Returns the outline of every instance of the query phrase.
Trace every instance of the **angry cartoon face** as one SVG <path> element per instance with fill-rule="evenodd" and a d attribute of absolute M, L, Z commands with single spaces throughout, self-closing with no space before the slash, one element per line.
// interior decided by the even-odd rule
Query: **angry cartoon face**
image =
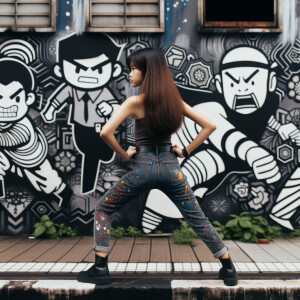
<path fill-rule="evenodd" d="M 105 85 L 111 80 L 112 74 L 113 69 L 112 64 L 109 59 L 105 54 L 103 54 L 97 57 L 86 59 L 76 59 L 71 62 L 64 60 L 63 63 L 63 73 L 65 78 L 71 85 L 81 89 L 94 89 L 99 88 Z"/>
<path fill-rule="evenodd" d="M 227 69 L 222 71 L 223 93 L 226 102 L 229 107 L 239 113 L 244 114 L 249 114 L 257 110 L 262 107 L 266 99 L 267 94 L 268 90 L 268 77 L 269 73 L 268 69 L 253 67 L 234 67 L 236 68 Z"/>
<path fill-rule="evenodd" d="M 260 109 L 264 104 L 267 98 L 268 93 L 275 91 L 277 82 L 276 73 L 274 72 L 275 64 L 270 64 L 266 56 L 261 50 L 248 46 L 239 46 L 226 53 L 221 62 L 220 66 L 221 72 L 215 76 L 216 87 L 219 93 L 223 94 L 225 101 L 229 108 L 241 114 L 250 114 Z"/>
<path fill-rule="evenodd" d="M 26 114 L 30 105 L 34 102 L 35 98 L 34 93 L 29 93 L 26 95 L 24 88 L 21 83 L 17 81 L 14 81 L 7 85 L 0 84 L 0 123 L 6 123 L 16 121 L 24 117 Z"/>

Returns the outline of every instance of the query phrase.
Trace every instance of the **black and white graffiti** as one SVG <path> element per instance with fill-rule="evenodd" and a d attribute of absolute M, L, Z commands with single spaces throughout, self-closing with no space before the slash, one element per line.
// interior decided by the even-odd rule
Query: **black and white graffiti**
<path fill-rule="evenodd" d="M 81 182 L 82 194 L 86 194 L 94 191 L 96 186 L 101 162 L 106 163 L 112 162 L 115 158 L 115 154 L 99 136 L 102 127 L 113 113 L 120 106 L 120 102 L 116 97 L 108 85 L 113 80 L 119 77 L 122 72 L 122 66 L 118 61 L 124 45 L 118 45 L 108 36 L 103 34 L 99 35 L 77 35 L 75 34 L 58 40 L 57 53 L 57 63 L 54 68 L 55 75 L 64 81 L 62 85 L 54 92 L 48 100 L 47 105 L 42 112 L 45 122 L 54 122 L 56 118 L 56 114 L 60 112 L 68 102 L 71 106 L 69 116 L 69 122 L 72 126 L 72 133 L 73 141 L 77 150 L 82 154 L 82 165 Z"/>
<path fill-rule="evenodd" d="M 180 27 L 173 23 L 175 12 L 180 19 L 182 13 L 192 16 L 197 1 L 185 1 L 178 5 L 166 0 L 167 11 L 166 30 L 162 37 L 155 34 L 141 33 L 118 33 L 110 36 L 100 33 L 69 34 L 69 30 L 52 34 L 4 32 L 0 37 L 0 232 L 13 234 L 32 233 L 32 226 L 43 214 L 47 214 L 54 220 L 71 224 L 82 233 L 92 233 L 94 208 L 99 198 L 126 172 L 128 164 L 121 161 L 101 139 L 98 133 L 124 99 L 139 92 L 130 86 L 125 61 L 127 56 L 137 49 L 148 47 L 164 48 L 165 57 L 182 96 L 186 102 L 212 119 L 217 125 L 217 129 L 191 156 L 189 160 L 180 159 L 182 169 L 205 213 L 212 220 L 226 221 L 231 213 L 248 211 L 254 215 L 261 215 L 286 230 L 292 230 L 300 225 L 300 148 L 300 39 L 283 44 L 281 34 L 213 34 L 200 35 L 195 31 L 192 17 L 183 17 Z M 113 226 L 139 226 L 147 233 L 157 228 L 167 232 L 172 231 L 182 216 L 170 200 L 159 190 L 153 190 L 148 194 L 144 194 L 135 199 L 113 216 Z M 182 128 L 172 136 L 172 142 L 182 146 L 189 144 L 202 128 L 185 118 Z M 124 149 L 130 145 L 134 145 L 134 118 L 129 118 L 117 129 L 116 138 Z M 60 208 L 68 205 L 68 210 Z"/>
<path fill-rule="evenodd" d="M 47 159 L 48 147 L 47 141 L 42 131 L 36 126 L 28 115 L 30 107 L 34 102 L 36 98 L 36 85 L 34 76 L 32 70 L 27 64 L 31 63 L 35 56 L 34 48 L 27 42 L 20 40 L 10 40 L 0 44 L 0 52 L 2 57 L 0 60 L 0 183 L 0 196 L 2 205 L 7 208 L 11 205 L 15 205 L 15 209 L 19 205 L 26 201 L 26 191 L 19 202 L 12 201 L 11 196 L 12 191 L 6 193 L 6 187 L 5 180 L 7 172 L 15 173 L 19 177 L 25 177 L 36 191 L 55 195 L 59 208 L 64 202 L 63 207 L 67 208 L 72 192 Z"/>
<path fill-rule="evenodd" d="M 212 119 L 217 124 L 217 129 L 201 147 L 187 160 L 183 160 L 181 164 L 183 172 L 193 188 L 195 195 L 202 199 L 211 193 L 218 192 L 218 188 L 231 174 L 254 174 L 256 181 L 262 181 L 261 185 L 251 184 L 242 179 L 235 184 L 233 192 L 248 199 L 249 210 L 257 210 L 263 205 L 270 204 L 270 198 L 267 193 L 265 185 L 283 185 L 273 205 L 267 212 L 269 217 L 277 223 L 289 229 L 294 228 L 290 220 L 300 206 L 300 168 L 295 166 L 288 178 L 282 179 L 281 172 L 278 164 L 282 161 L 273 153 L 260 144 L 260 140 L 267 129 L 277 133 L 283 142 L 290 141 L 294 147 L 289 146 L 291 151 L 300 145 L 300 131 L 297 125 L 292 122 L 281 123 L 276 114 L 283 92 L 277 87 L 276 62 L 270 62 L 261 50 L 251 46 L 238 46 L 225 53 L 220 63 L 219 74 L 215 75 L 215 84 L 218 94 L 214 92 L 208 93 L 194 88 L 190 85 L 182 86 L 178 85 L 184 99 L 188 99 L 193 102 L 193 107 Z M 162 216 L 177 218 L 181 217 L 179 212 L 168 198 L 160 190 L 151 191 L 148 197 L 142 223 L 145 232 L 149 232 L 157 227 L 162 220 Z M 186 117 L 183 126 L 173 137 L 172 142 L 184 146 L 188 145 L 198 134 L 200 127 Z M 293 87 L 298 81 L 295 77 Z"/>

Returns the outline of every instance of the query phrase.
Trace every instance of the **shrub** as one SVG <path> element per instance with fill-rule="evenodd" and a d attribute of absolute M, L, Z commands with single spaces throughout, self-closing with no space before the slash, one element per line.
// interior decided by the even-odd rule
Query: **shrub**
<path fill-rule="evenodd" d="M 290 236 L 295 237 L 300 237 L 300 227 L 298 227 L 298 228 L 294 230 L 294 231 L 289 233 Z"/>
<path fill-rule="evenodd" d="M 51 221 L 48 215 L 43 215 L 40 220 L 40 222 L 35 223 L 33 227 L 35 228 L 33 235 L 36 237 L 49 238 L 58 238 L 64 236 L 69 236 L 73 237 L 77 235 L 77 231 L 69 226 L 67 226 L 63 223 L 59 224 L 55 224 L 55 223 Z"/>
<path fill-rule="evenodd" d="M 115 239 L 122 238 L 125 236 L 125 229 L 124 227 L 120 227 L 114 228 L 112 226 L 111 231 L 111 238 Z"/>
<path fill-rule="evenodd" d="M 243 212 L 239 215 L 231 214 L 232 219 L 230 220 L 224 225 L 217 221 L 214 221 L 213 224 L 218 232 L 222 238 L 229 239 L 233 239 L 240 240 L 244 242 L 256 242 L 257 239 L 261 238 L 265 238 L 271 240 L 282 235 L 281 231 L 281 227 L 277 226 L 270 226 L 267 220 L 261 216 L 254 216 L 247 212 Z"/>
<path fill-rule="evenodd" d="M 141 231 L 140 230 L 139 231 L 136 227 L 130 226 L 126 229 L 126 236 L 137 237 L 141 235 Z"/>
<path fill-rule="evenodd" d="M 194 239 L 198 237 L 191 227 L 190 228 L 188 224 L 186 221 L 180 220 L 181 225 L 180 229 L 178 229 L 174 230 L 171 236 L 171 238 L 173 238 L 176 244 L 190 244 L 191 246 L 195 246 L 195 245 Z"/>
<path fill-rule="evenodd" d="M 125 236 L 136 237 L 141 235 L 141 231 L 136 228 L 137 227 L 130 226 L 129 227 L 125 229 L 124 227 L 111 228 L 111 238 L 118 239 L 118 238 L 122 238 Z"/>

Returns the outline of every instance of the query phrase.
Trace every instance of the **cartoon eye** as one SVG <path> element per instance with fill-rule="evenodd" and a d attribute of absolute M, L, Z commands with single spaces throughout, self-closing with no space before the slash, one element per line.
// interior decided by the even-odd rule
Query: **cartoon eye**
<path fill-rule="evenodd" d="M 21 102 L 20 101 L 20 96 L 18 96 L 15 98 L 17 103 Z"/>
<path fill-rule="evenodd" d="M 102 74 L 103 70 L 102 67 L 99 67 L 98 69 L 98 73 L 101 74 Z"/>
<path fill-rule="evenodd" d="M 231 87 L 234 87 L 234 85 L 235 84 L 231 83 Z"/>
<path fill-rule="evenodd" d="M 253 85 L 256 83 L 253 81 L 250 83 Z"/>
<path fill-rule="evenodd" d="M 75 72 L 78 73 L 79 73 L 81 69 L 79 68 L 81 67 L 76 66 Z"/>

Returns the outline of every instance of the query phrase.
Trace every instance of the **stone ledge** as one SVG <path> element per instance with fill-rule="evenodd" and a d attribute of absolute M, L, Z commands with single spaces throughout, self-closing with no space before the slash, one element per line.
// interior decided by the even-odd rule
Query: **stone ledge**
<path fill-rule="evenodd" d="M 141 280 L 129 280 L 125 283 L 115 283 L 108 285 L 100 286 L 96 286 L 92 284 L 80 283 L 75 280 L 10 280 L 4 280 L 0 281 L 0 300 L 14 300 L 18 299 L 27 300 L 40 300 L 49 299 L 53 300 L 78 299 L 128 299 L 132 300 L 139 299 L 147 300 L 154 299 L 174 300 L 189 299 L 193 300 L 197 299 L 210 300 L 220 299 L 224 300 L 241 299 L 249 300 L 268 299 L 283 299 L 296 300 L 300 299 L 300 278 L 293 280 L 239 280 L 239 285 L 231 287 L 225 286 L 221 280 Z"/>

